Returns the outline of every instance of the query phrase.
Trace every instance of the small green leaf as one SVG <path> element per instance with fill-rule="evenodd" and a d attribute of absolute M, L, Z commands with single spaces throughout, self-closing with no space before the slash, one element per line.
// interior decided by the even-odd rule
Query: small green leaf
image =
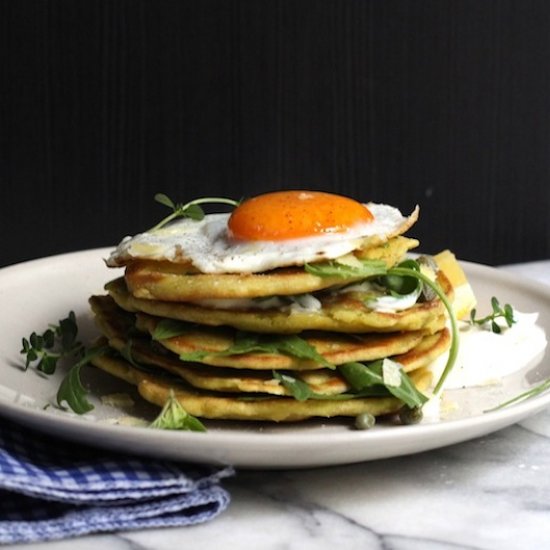
<path fill-rule="evenodd" d="M 94 409 L 94 406 L 88 401 L 86 396 L 87 392 L 81 382 L 80 373 L 82 367 L 89 363 L 94 357 L 108 353 L 109 349 L 106 345 L 98 347 L 90 348 L 76 364 L 72 366 L 62 381 L 57 393 L 57 405 L 63 408 L 64 401 L 76 414 L 84 414 Z"/>
<path fill-rule="evenodd" d="M 157 341 L 164 340 L 183 335 L 189 332 L 189 324 L 184 322 L 171 319 L 163 319 L 157 323 L 152 334 L 152 339 Z"/>
<path fill-rule="evenodd" d="M 133 350 L 132 352 L 133 345 L 133 341 L 130 337 L 126 342 L 124 347 L 119 350 L 120 355 L 134 367 L 139 368 L 133 356 Z"/>
<path fill-rule="evenodd" d="M 71 311 L 68 317 L 59 321 L 59 334 L 61 338 L 61 346 L 64 351 L 70 351 L 74 349 L 75 344 L 78 332 L 78 328 L 75 317 L 74 312 Z"/>
<path fill-rule="evenodd" d="M 162 193 L 156 193 L 154 197 L 155 201 L 174 210 L 176 209 L 176 205 L 175 204 L 166 194 Z"/>
<path fill-rule="evenodd" d="M 388 275 L 384 276 L 380 279 L 380 283 L 390 291 L 393 295 L 402 296 L 417 293 L 419 295 L 422 289 L 422 281 L 414 276 L 407 276 L 397 275 L 389 273 Z M 397 267 L 409 269 L 418 272 L 420 271 L 420 266 L 415 260 L 406 260 L 397 265 Z"/>
<path fill-rule="evenodd" d="M 44 355 L 40 361 L 37 366 L 37 370 L 49 375 L 53 374 L 56 370 L 57 364 L 59 357 L 52 355 Z"/>
<path fill-rule="evenodd" d="M 300 359 L 311 360 L 328 368 L 335 369 L 334 365 L 328 361 L 311 345 L 307 341 L 296 335 L 289 335 L 287 336 L 279 336 L 273 341 L 274 350 Z"/>
<path fill-rule="evenodd" d="M 45 348 L 50 349 L 55 346 L 55 337 L 56 335 L 54 331 L 50 329 L 49 329 L 44 332 L 43 337 L 44 346 Z"/>
<path fill-rule="evenodd" d="M 410 407 L 421 406 L 427 401 L 427 397 L 418 391 L 406 373 L 400 367 L 397 369 L 385 367 L 388 374 L 391 369 L 391 376 L 384 377 L 384 362 L 390 361 L 389 359 L 375 361 L 369 364 L 355 363 L 347 363 L 338 367 L 341 374 L 355 391 L 360 392 L 376 386 L 384 387 L 389 393 L 402 401 Z M 392 361 L 389 364 L 398 365 Z M 398 375 L 399 380 L 395 381 Z"/>
<path fill-rule="evenodd" d="M 62 408 L 64 401 L 76 414 L 84 414 L 94 409 L 94 407 L 86 398 L 86 391 L 81 382 L 80 377 L 80 371 L 83 365 L 82 363 L 78 363 L 73 366 L 63 380 L 57 393 L 57 404 Z"/>
<path fill-rule="evenodd" d="M 360 391 L 376 385 L 383 385 L 383 379 L 381 375 L 382 360 L 378 360 L 370 363 L 368 366 L 357 362 L 352 362 L 341 365 L 338 366 L 338 370 L 354 391 Z"/>
<path fill-rule="evenodd" d="M 168 399 L 157 418 L 150 424 L 151 428 L 171 430 L 184 430 L 191 431 L 206 432 L 206 428 L 201 421 L 187 412 L 176 398 L 173 391 L 171 389 Z"/>
<path fill-rule="evenodd" d="M 31 349 L 30 343 L 29 342 L 26 338 L 22 338 L 22 348 L 20 351 L 21 354 L 28 353 Z"/>
<path fill-rule="evenodd" d="M 239 355 L 250 353 L 264 353 L 283 354 L 302 359 L 311 360 L 328 368 L 334 368 L 334 365 L 329 362 L 310 345 L 307 341 L 296 335 L 290 335 L 270 336 L 238 331 L 235 336 L 233 344 L 224 350 L 219 352 L 197 351 L 180 354 L 180 359 L 187 361 L 200 361 L 207 356 L 217 357 Z"/>
<path fill-rule="evenodd" d="M 278 371 L 273 371 L 273 377 L 281 383 L 290 393 L 295 400 L 304 401 L 317 395 L 305 382 L 287 374 L 276 372 Z"/>
<path fill-rule="evenodd" d="M 43 347 L 43 338 L 40 336 L 35 332 L 32 332 L 30 336 L 29 341 L 31 346 L 36 349 L 40 349 L 40 351 Z"/>
<path fill-rule="evenodd" d="M 185 352 L 180 354 L 179 357 L 182 361 L 193 362 L 199 362 L 203 360 L 207 356 L 211 355 L 211 353 L 203 351 L 196 351 L 192 352 Z"/>
<path fill-rule="evenodd" d="M 510 304 L 506 304 L 504 308 L 504 314 L 507 325 L 510 327 L 514 324 L 515 320 L 514 315 L 514 311 L 511 305 Z"/>
<path fill-rule="evenodd" d="M 190 204 L 188 207 L 181 211 L 185 216 L 197 221 L 204 219 L 205 215 L 204 211 L 199 205 L 195 204 Z"/>
<path fill-rule="evenodd" d="M 306 272 L 322 278 L 328 277 L 351 278 L 366 278 L 383 275 L 387 272 L 387 268 L 385 262 L 378 260 L 366 260 L 361 262 L 362 266 L 352 266 L 332 260 L 327 262 L 322 262 L 310 264 L 305 264 L 304 268 Z"/>

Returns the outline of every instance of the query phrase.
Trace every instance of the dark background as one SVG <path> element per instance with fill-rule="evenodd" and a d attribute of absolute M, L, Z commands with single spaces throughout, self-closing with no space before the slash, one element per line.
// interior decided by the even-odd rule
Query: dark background
<path fill-rule="evenodd" d="M 378 1 L 356 0 L 38 1 L 0 0 L 0 265 L 61 252 L 114 244 L 123 236 L 151 226 L 165 214 L 151 197 L 161 190 L 179 201 L 206 195 L 239 197 L 282 188 L 305 188 L 337 191 L 360 199 L 391 203 L 408 212 L 419 202 L 422 217 L 410 234 L 421 239 L 425 253 L 449 247 L 464 259 L 493 264 L 550 258 L 550 1 Z"/>

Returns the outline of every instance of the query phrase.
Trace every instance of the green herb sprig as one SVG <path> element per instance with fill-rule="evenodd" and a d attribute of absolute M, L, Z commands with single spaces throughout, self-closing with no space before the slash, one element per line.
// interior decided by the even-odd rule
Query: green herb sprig
<path fill-rule="evenodd" d="M 164 193 L 157 193 L 154 197 L 155 201 L 171 209 L 172 213 L 167 216 L 152 228 L 147 231 L 151 232 L 160 229 L 176 218 L 185 217 L 198 221 L 202 220 L 205 215 L 204 211 L 200 205 L 203 204 L 224 204 L 232 206 L 236 206 L 240 203 L 232 199 L 217 197 L 208 197 L 196 199 L 185 203 L 176 203 Z"/>
<path fill-rule="evenodd" d="M 550 377 L 541 383 L 534 387 L 492 408 L 484 411 L 485 413 L 490 412 L 496 411 L 506 407 L 526 400 L 541 394 L 550 389 Z"/>
<path fill-rule="evenodd" d="M 54 373 L 57 367 L 59 360 L 65 357 L 78 357 L 83 351 L 84 347 L 82 343 L 77 340 L 78 329 L 74 312 L 71 311 L 66 318 L 60 320 L 58 325 L 52 325 L 45 331 L 41 334 L 34 332 L 27 338 L 22 338 L 22 348 L 20 353 L 26 355 L 25 369 L 34 364 L 35 368 L 39 371 L 49 375 Z"/>
<path fill-rule="evenodd" d="M 344 279 L 349 278 L 367 278 L 386 275 L 388 270 L 385 262 L 380 260 L 363 260 L 360 265 L 351 265 L 339 263 L 335 260 L 331 260 L 325 262 L 305 264 L 305 271 L 313 275 L 324 278 L 331 277 L 339 277 Z"/>
<path fill-rule="evenodd" d="M 500 318 L 505 320 L 507 326 L 510 328 L 516 321 L 514 317 L 514 312 L 513 308 L 510 304 L 506 304 L 502 308 L 497 298 L 493 296 L 491 300 L 492 313 L 484 317 L 476 319 L 477 310 L 473 308 L 470 314 L 470 324 L 482 327 L 489 324 L 493 333 L 500 334 L 502 331 L 502 327 L 495 321 Z"/>
<path fill-rule="evenodd" d="M 82 367 L 87 364 L 95 357 L 108 351 L 108 347 L 102 346 L 87 348 L 78 339 L 78 327 L 75 314 L 72 310 L 65 318 L 61 319 L 57 325 L 51 325 L 41 334 L 34 332 L 27 338 L 23 338 L 21 353 L 26 356 L 25 363 L 25 369 L 33 366 L 39 371 L 48 375 L 53 375 L 61 361 L 75 362 L 63 379 L 57 393 L 57 403 L 59 407 L 64 408 L 64 402 L 77 414 L 83 414 L 93 409 L 93 405 L 86 398 L 86 390 L 80 381 L 80 372 Z"/>

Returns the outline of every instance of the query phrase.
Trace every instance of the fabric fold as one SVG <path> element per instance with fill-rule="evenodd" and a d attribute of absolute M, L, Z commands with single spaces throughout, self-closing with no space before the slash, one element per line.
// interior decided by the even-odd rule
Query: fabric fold
<path fill-rule="evenodd" d="M 225 510 L 230 500 L 229 494 L 220 485 L 220 480 L 234 473 L 231 467 L 211 467 L 132 457 L 65 442 L 54 437 L 44 435 L 6 419 L 1 419 L 0 430 L 0 543 L 35 542 L 65 538 L 94 533 L 154 527 L 183 526 L 204 522 L 212 519 Z"/>

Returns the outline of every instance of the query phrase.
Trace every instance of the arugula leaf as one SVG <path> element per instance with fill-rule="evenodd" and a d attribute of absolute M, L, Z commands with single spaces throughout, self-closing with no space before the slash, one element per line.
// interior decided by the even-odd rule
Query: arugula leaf
<path fill-rule="evenodd" d="M 286 373 L 282 373 L 277 371 L 273 371 L 273 377 L 276 379 L 288 390 L 292 397 L 299 401 L 304 401 L 308 399 L 334 401 L 340 401 L 353 399 L 361 397 L 385 396 L 389 394 L 384 388 L 378 387 L 371 387 L 358 392 L 352 393 L 328 394 L 321 394 L 313 391 L 307 383 Z"/>
<path fill-rule="evenodd" d="M 368 387 L 371 387 L 377 385 L 383 385 L 383 379 L 381 375 L 382 360 L 372 361 L 368 366 L 361 363 L 355 362 L 346 363 L 338 366 L 338 371 L 346 380 L 354 391 L 360 391 Z"/>
<path fill-rule="evenodd" d="M 413 275 L 397 275 L 389 269 L 388 274 L 381 278 L 380 283 L 389 290 L 392 295 L 398 297 L 415 293 L 419 295 L 422 289 L 422 281 Z M 397 265 L 397 267 L 410 269 L 419 272 L 420 268 L 419 264 L 413 260 L 406 260 Z"/>
<path fill-rule="evenodd" d="M 301 380 L 289 375 L 275 371 L 273 371 L 273 377 L 281 383 L 291 394 L 297 401 L 304 401 L 313 398 L 320 396 L 312 391 L 308 384 Z"/>
<path fill-rule="evenodd" d="M 133 356 L 133 350 L 132 352 L 133 345 L 133 341 L 130 337 L 126 342 L 124 346 L 119 351 L 120 355 L 128 362 L 134 367 L 139 368 L 139 367 Z"/>
<path fill-rule="evenodd" d="M 87 392 L 81 382 L 80 375 L 81 368 L 87 364 L 95 357 L 107 353 L 109 349 L 106 345 L 89 349 L 84 355 L 68 372 L 62 381 L 57 393 L 57 403 L 62 409 L 64 401 L 76 414 L 84 414 L 92 410 L 95 407 L 88 401 L 86 396 Z"/>
<path fill-rule="evenodd" d="M 307 341 L 296 335 L 290 335 L 270 336 L 238 331 L 233 344 L 225 350 L 217 352 L 197 351 L 180 354 L 180 359 L 187 361 L 199 361 L 207 356 L 220 357 L 225 356 L 240 355 L 250 353 L 281 353 L 301 359 L 308 359 L 316 362 L 328 368 L 335 368 L 333 364 L 329 362 L 310 345 Z"/>
<path fill-rule="evenodd" d="M 170 390 L 169 396 L 165 404 L 157 418 L 150 424 L 151 428 L 170 430 L 181 430 L 202 432 L 206 432 L 206 428 L 199 419 L 191 415 L 187 412 L 176 398 L 173 390 Z"/>
<path fill-rule="evenodd" d="M 84 414 L 94 409 L 94 406 L 86 399 L 86 393 L 87 393 L 80 380 L 80 371 L 83 365 L 84 364 L 78 363 L 71 368 L 63 380 L 57 392 L 57 404 L 63 409 L 63 402 L 66 402 L 72 410 L 78 414 Z"/>
<path fill-rule="evenodd" d="M 310 345 L 307 341 L 296 335 L 278 336 L 273 343 L 274 350 L 302 359 L 307 359 L 312 360 L 328 368 L 335 369 L 334 365 L 325 359 L 322 355 L 318 353 L 314 347 Z"/>
<path fill-rule="evenodd" d="M 334 260 L 330 261 L 310 264 L 305 264 L 304 268 L 306 272 L 321 277 L 360 278 L 366 278 L 383 275 L 387 273 L 387 268 L 385 262 L 380 260 L 366 260 L 362 261 L 360 266 L 352 266 L 340 263 Z"/>
<path fill-rule="evenodd" d="M 178 356 L 182 361 L 193 362 L 198 362 L 202 361 L 205 357 L 213 355 L 213 356 L 217 356 L 216 352 L 212 352 L 212 353 L 204 351 L 198 350 L 200 351 L 186 352 L 182 353 Z"/>
<path fill-rule="evenodd" d="M 186 334 L 189 330 L 189 324 L 181 321 L 170 319 L 163 319 L 157 323 L 152 334 L 152 339 L 158 341 L 168 339 Z"/>
<path fill-rule="evenodd" d="M 382 386 L 388 390 L 388 392 L 402 401 L 409 407 L 416 407 L 421 406 L 429 399 L 416 389 L 416 388 L 408 376 L 398 364 L 388 359 L 373 361 L 367 365 L 355 362 L 343 364 L 338 367 L 338 370 L 354 390 L 358 392 L 365 390 L 374 386 Z"/>

